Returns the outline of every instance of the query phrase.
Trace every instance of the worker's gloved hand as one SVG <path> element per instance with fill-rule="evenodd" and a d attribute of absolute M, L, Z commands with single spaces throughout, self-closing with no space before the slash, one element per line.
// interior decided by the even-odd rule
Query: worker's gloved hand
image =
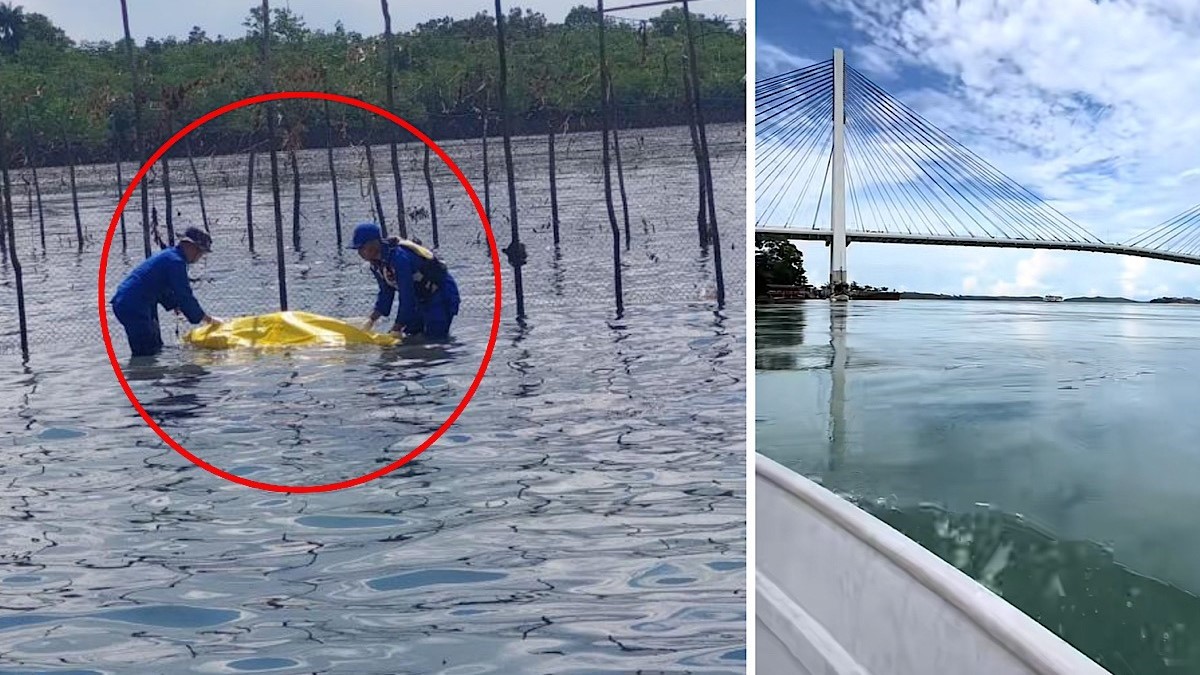
<path fill-rule="evenodd" d="M 403 326 L 399 325 L 394 325 L 389 333 L 396 338 L 403 338 Z"/>
<path fill-rule="evenodd" d="M 226 322 L 224 319 L 212 316 L 205 316 L 205 322 L 214 326 L 219 326 Z"/>
<path fill-rule="evenodd" d="M 371 332 L 377 319 L 373 318 L 368 318 L 366 322 L 365 321 L 361 328 L 364 332 Z"/>

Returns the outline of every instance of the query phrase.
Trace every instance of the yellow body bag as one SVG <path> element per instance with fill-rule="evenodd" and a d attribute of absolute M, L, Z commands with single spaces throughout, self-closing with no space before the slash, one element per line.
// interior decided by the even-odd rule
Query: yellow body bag
<path fill-rule="evenodd" d="M 220 325 L 206 325 L 193 329 L 183 336 L 183 342 L 198 347 L 210 349 L 255 348 L 288 348 L 292 347 L 365 345 L 392 346 L 401 342 L 396 336 L 364 331 L 358 327 L 337 319 L 300 311 L 288 311 L 234 318 Z"/>

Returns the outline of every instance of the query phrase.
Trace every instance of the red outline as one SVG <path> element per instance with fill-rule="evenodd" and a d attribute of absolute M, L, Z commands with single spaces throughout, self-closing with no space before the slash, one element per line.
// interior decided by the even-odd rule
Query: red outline
<path fill-rule="evenodd" d="M 256 95 L 221 107 L 192 122 L 175 134 L 152 155 L 139 170 L 123 194 L 110 222 L 101 255 L 98 278 L 99 318 L 108 355 L 121 386 L 134 407 L 146 422 L 168 445 L 195 464 L 215 475 L 245 486 L 276 492 L 297 493 L 327 492 L 354 486 L 373 480 L 397 469 L 422 453 L 445 434 L 465 409 L 478 388 L 489 364 L 497 340 L 501 309 L 501 274 L 498 250 L 489 221 L 478 196 L 460 169 L 442 149 L 421 131 L 406 121 L 379 107 L 350 97 L 322 92 L 303 92 L 297 91 Z M 177 443 L 153 421 L 134 395 L 119 366 L 108 329 L 105 292 L 106 266 L 117 223 L 135 188 L 150 168 L 175 144 L 195 129 L 224 114 L 248 106 L 271 100 L 308 99 L 327 100 L 357 107 L 383 117 L 404 128 L 425 143 L 444 161 L 467 191 L 481 220 L 491 251 L 495 289 L 495 303 L 489 341 L 479 368 L 466 394 L 445 422 L 423 443 L 395 462 L 370 473 L 340 482 L 316 485 L 290 486 L 259 482 L 229 473 L 205 462 Z"/>

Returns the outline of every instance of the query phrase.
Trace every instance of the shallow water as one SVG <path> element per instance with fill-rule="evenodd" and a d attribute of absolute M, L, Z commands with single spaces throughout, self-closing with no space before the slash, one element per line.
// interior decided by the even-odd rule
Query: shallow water
<path fill-rule="evenodd" d="M 1200 427 L 1194 412 L 1200 405 L 1200 311 L 1190 306 L 903 301 L 857 302 L 836 309 L 821 301 L 756 308 L 756 448 L 761 452 L 843 494 L 991 588 L 1117 675 L 1200 672 L 1200 530 L 1194 523 L 1200 510 L 1200 456 L 1195 449 Z"/>
<path fill-rule="evenodd" d="M 542 240 L 533 239 L 529 319 L 518 325 L 507 304 L 490 368 L 471 404 L 440 441 L 408 465 L 365 485 L 328 494 L 272 493 L 235 485 L 198 468 L 163 443 L 130 408 L 102 351 L 71 313 L 95 314 L 87 258 L 58 254 L 27 263 L 27 274 L 58 297 L 81 293 L 81 307 L 63 303 L 36 313 L 33 334 L 44 336 L 27 365 L 14 356 L 0 359 L 4 547 L 0 554 L 0 671 L 61 668 L 69 672 L 440 672 L 451 673 L 673 671 L 720 673 L 744 671 L 745 581 L 744 514 L 745 385 L 744 313 L 692 295 L 712 274 L 698 248 L 680 249 L 674 281 L 631 301 L 624 317 L 613 316 L 603 260 L 592 275 L 579 246 L 559 261 L 567 279 L 557 293 Z M 473 264 L 451 240 L 441 247 L 470 291 L 449 346 L 216 354 L 179 346 L 167 321 L 169 347 L 156 360 L 129 362 L 119 333 L 113 342 L 121 365 L 139 399 L 169 434 L 201 458 L 235 474 L 290 485 L 341 480 L 391 463 L 429 435 L 460 400 L 482 359 L 489 323 L 486 255 Z M 292 307 L 350 317 L 369 309 L 372 282 L 360 262 L 324 250 L 288 254 Z M 196 270 L 198 296 L 216 314 L 271 310 L 273 258 L 253 259 L 229 244 Z"/>

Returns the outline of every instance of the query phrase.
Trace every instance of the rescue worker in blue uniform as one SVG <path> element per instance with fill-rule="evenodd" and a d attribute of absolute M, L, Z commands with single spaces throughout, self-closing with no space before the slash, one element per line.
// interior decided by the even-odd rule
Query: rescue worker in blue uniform
<path fill-rule="evenodd" d="M 384 239 L 380 227 L 372 223 L 363 223 L 355 227 L 350 248 L 357 250 L 360 256 L 371 264 L 371 269 L 379 286 L 379 292 L 372 312 L 363 329 L 370 330 L 380 317 L 389 315 L 397 294 L 399 299 L 395 320 L 391 332 L 396 335 L 421 336 L 430 340 L 445 340 L 448 336 L 451 323 L 459 311 L 460 297 L 456 282 L 444 263 L 431 252 L 416 242 L 394 238 Z"/>
<path fill-rule="evenodd" d="M 177 245 L 160 251 L 148 258 L 131 271 L 120 284 L 110 302 L 115 316 L 124 327 L 133 357 L 159 354 L 163 346 L 158 315 L 158 305 L 181 314 L 192 324 L 222 322 L 205 312 L 193 294 L 187 274 L 187 267 L 211 251 L 211 237 L 201 229 L 193 227 L 187 229 Z"/>

